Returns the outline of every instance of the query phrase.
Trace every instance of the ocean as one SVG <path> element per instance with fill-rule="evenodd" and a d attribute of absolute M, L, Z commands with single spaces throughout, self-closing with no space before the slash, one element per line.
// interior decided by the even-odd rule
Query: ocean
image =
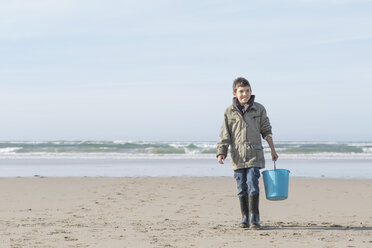
<path fill-rule="evenodd" d="M 152 176 L 156 177 L 171 176 L 231 176 L 232 172 L 229 168 L 229 158 L 224 165 L 219 165 L 216 160 L 216 142 L 179 142 L 113 141 L 21 141 L 17 142 L 3 141 L 0 145 L 0 177 L 32 177 L 36 176 L 53 177 L 64 177 L 68 176 L 77 177 L 94 177 L 98 176 L 107 177 L 131 177 Z M 372 178 L 372 142 L 276 142 L 275 146 L 279 157 L 276 167 L 291 170 L 291 176 L 306 177 L 347 178 Z M 264 141 L 264 148 L 266 160 L 266 169 L 273 169 L 273 164 L 270 158 L 270 149 Z"/>

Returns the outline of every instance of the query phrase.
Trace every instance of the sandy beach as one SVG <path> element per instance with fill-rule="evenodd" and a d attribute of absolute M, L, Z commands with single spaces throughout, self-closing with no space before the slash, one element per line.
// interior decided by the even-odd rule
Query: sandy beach
<path fill-rule="evenodd" d="M 0 223 L 1 247 L 143 247 L 253 247 L 335 247 L 372 247 L 372 180 L 321 179 L 291 178 L 289 199 L 279 202 L 272 202 L 265 199 L 263 184 L 261 180 L 261 197 L 260 206 L 263 229 L 257 231 L 238 228 L 240 213 L 234 179 L 229 177 L 196 178 L 180 177 L 154 178 L 145 177 L 135 178 L 0 178 Z"/>

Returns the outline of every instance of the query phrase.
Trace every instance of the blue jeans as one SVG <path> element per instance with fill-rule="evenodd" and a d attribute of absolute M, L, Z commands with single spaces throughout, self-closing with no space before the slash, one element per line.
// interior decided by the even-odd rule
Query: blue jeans
<path fill-rule="evenodd" d="M 259 168 L 255 167 L 251 167 L 253 168 L 246 168 L 234 170 L 234 178 L 236 179 L 237 183 L 238 194 L 236 194 L 240 197 L 251 195 L 255 195 L 259 194 L 259 183 L 258 179 L 260 178 L 260 173 Z"/>

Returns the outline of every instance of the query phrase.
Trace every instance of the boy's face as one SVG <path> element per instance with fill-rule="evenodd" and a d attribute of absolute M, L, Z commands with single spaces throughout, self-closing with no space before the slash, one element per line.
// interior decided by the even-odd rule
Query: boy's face
<path fill-rule="evenodd" d="M 234 91 L 233 94 L 238 100 L 241 105 L 247 104 L 251 96 L 251 88 L 249 86 L 245 86 L 243 87 L 238 87 L 235 93 Z"/>

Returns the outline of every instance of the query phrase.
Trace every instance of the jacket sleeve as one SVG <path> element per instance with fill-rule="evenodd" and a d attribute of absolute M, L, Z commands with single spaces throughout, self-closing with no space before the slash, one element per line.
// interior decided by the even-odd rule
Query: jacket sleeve
<path fill-rule="evenodd" d="M 264 107 L 261 113 L 261 123 L 260 132 L 262 136 L 263 140 L 264 139 L 269 135 L 272 135 L 272 128 L 268 117 L 266 111 Z"/>
<path fill-rule="evenodd" d="M 224 119 L 221 128 L 219 138 L 219 140 L 217 144 L 217 156 L 222 155 L 223 155 L 227 156 L 228 150 L 228 148 L 231 143 L 231 133 L 229 129 L 228 123 L 228 119 L 226 113 L 224 115 Z"/>

